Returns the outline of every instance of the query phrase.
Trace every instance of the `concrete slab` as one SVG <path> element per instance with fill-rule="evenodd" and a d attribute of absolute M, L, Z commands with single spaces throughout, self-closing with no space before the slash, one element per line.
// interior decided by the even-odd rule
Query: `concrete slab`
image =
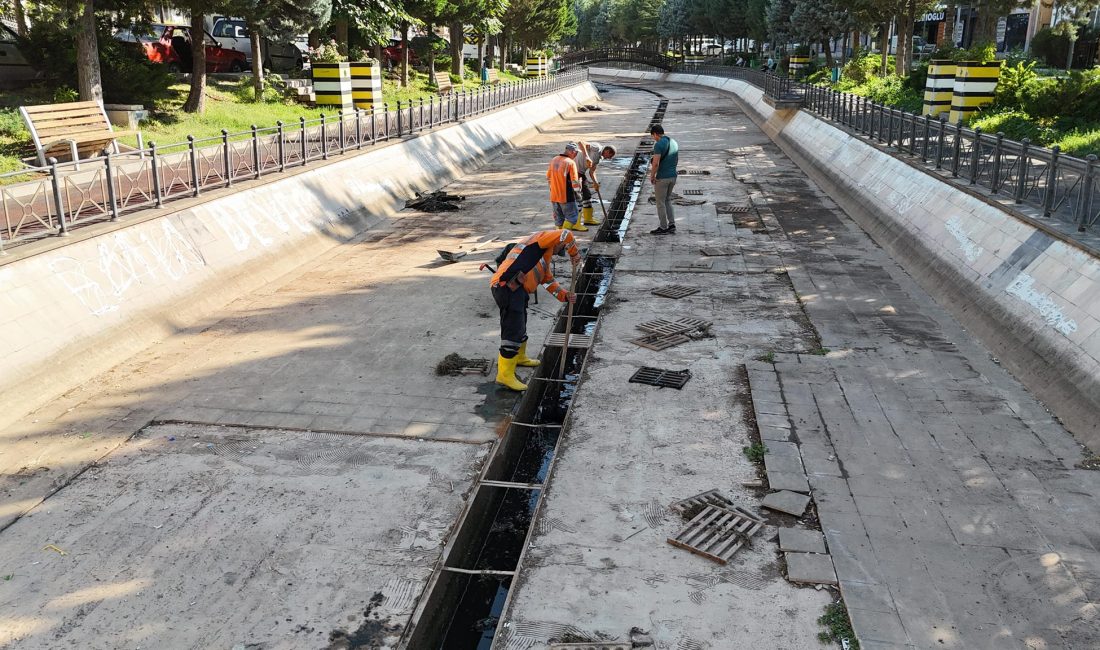
<path fill-rule="evenodd" d="M 809 485 L 805 475 L 800 472 L 772 471 L 767 472 L 768 485 L 772 490 L 810 493 Z"/>
<path fill-rule="evenodd" d="M 761 507 L 792 515 L 800 518 L 804 513 L 810 501 L 810 496 L 789 491 L 781 491 L 769 494 L 764 497 L 761 502 Z"/>
<path fill-rule="evenodd" d="M 830 556 L 826 554 L 785 552 L 784 556 L 787 563 L 788 580 L 795 583 L 833 585 L 838 584 L 836 576 Z"/>
<path fill-rule="evenodd" d="M 808 553 L 825 553 L 826 549 L 823 536 L 820 531 L 796 528 L 779 528 L 779 547 L 781 551 L 788 551 Z"/>
<path fill-rule="evenodd" d="M 103 464 L 89 469 L 0 535 L 1 570 L 12 577 L 0 583 L 0 645 L 23 648 L 211 647 L 319 647 L 344 634 L 376 647 L 392 647 L 404 629 L 455 517 L 491 446 L 331 434 L 186 425 L 149 426 Z"/>

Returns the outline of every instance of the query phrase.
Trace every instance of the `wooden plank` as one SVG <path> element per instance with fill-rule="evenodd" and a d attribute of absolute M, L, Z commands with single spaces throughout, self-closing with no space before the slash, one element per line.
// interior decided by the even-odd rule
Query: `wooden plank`
<path fill-rule="evenodd" d="M 28 114 L 34 114 L 60 111 L 84 109 L 91 107 L 99 110 L 99 103 L 95 101 L 86 101 L 84 102 L 73 102 L 56 104 L 28 106 L 24 107 Z"/>
<path fill-rule="evenodd" d="M 105 126 L 109 123 L 101 114 L 83 114 L 70 116 L 46 119 L 34 119 L 35 128 L 40 131 L 44 129 L 55 128 L 60 128 L 77 125 L 93 123 Z"/>

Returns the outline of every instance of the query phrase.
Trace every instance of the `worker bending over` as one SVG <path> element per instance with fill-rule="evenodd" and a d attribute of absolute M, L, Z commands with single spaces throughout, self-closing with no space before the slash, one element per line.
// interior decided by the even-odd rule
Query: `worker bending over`
<path fill-rule="evenodd" d="M 556 155 L 549 164 L 546 175 L 550 188 L 550 197 L 555 225 L 559 228 L 586 231 L 588 229 L 579 223 L 577 199 L 581 189 L 578 169 L 575 160 L 578 155 L 578 147 L 575 143 L 571 142 L 565 146 L 563 153 Z"/>
<path fill-rule="evenodd" d="M 592 203 L 592 191 L 599 192 L 599 185 L 597 174 L 597 167 L 602 160 L 609 160 L 615 157 L 617 151 L 611 146 L 602 146 L 594 142 L 579 141 L 578 146 L 578 154 L 575 160 L 580 176 L 581 210 L 580 210 L 584 225 L 599 225 L 600 221 L 594 218 Z"/>
<path fill-rule="evenodd" d="M 551 271 L 552 255 L 568 253 L 573 266 L 572 273 L 576 275 L 580 257 L 574 236 L 565 230 L 549 230 L 533 234 L 510 250 L 491 280 L 491 290 L 500 313 L 501 341 L 496 382 L 513 390 L 522 391 L 528 387 L 515 376 L 516 366 L 535 367 L 541 362 L 526 355 L 526 326 L 529 295 L 542 285 L 561 302 L 575 302 L 575 294 L 564 289 L 555 280 Z"/>

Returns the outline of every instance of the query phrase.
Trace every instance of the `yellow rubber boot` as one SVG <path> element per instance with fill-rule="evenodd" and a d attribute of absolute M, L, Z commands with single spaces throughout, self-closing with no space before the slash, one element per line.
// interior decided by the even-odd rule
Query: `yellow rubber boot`
<path fill-rule="evenodd" d="M 521 392 L 527 389 L 527 385 L 519 381 L 515 374 L 516 363 L 518 357 L 507 359 L 502 356 L 498 355 L 498 367 L 496 383 L 504 386 L 512 390 Z"/>
<path fill-rule="evenodd" d="M 583 224 L 588 225 L 598 225 L 602 222 L 594 218 L 594 212 L 592 207 L 582 207 Z"/>
<path fill-rule="evenodd" d="M 577 222 L 565 222 L 563 228 L 568 230 L 572 230 L 581 232 L 585 232 L 590 230 L 579 221 Z"/>
<path fill-rule="evenodd" d="M 541 362 L 539 360 L 528 357 L 526 353 L 527 342 L 525 340 L 520 347 L 518 353 L 514 359 L 519 367 L 535 367 L 539 366 Z"/>

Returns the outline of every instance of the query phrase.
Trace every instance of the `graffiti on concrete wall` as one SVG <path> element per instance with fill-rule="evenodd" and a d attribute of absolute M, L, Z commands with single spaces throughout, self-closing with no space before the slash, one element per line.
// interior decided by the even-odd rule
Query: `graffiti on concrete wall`
<path fill-rule="evenodd" d="M 946 230 L 954 237 L 967 260 L 972 263 L 976 261 L 984 251 L 982 247 L 976 244 L 969 236 L 962 224 L 961 220 L 958 216 L 954 216 L 946 222 Z"/>
<path fill-rule="evenodd" d="M 82 260 L 67 256 L 54 259 L 48 263 L 52 272 L 66 287 L 93 315 L 102 316 L 118 310 L 124 297 L 142 283 L 179 281 L 196 269 L 206 266 L 206 262 L 198 248 L 166 218 L 160 222 L 159 232 L 153 230 L 136 234 L 125 231 L 103 237 L 98 245 L 96 258 Z"/>
<path fill-rule="evenodd" d="M 1034 286 L 1035 279 L 1027 273 L 1021 272 L 1006 288 L 1007 293 L 1018 298 L 1036 310 L 1040 316 L 1051 326 L 1058 331 L 1067 336 L 1076 331 L 1078 327 L 1076 321 L 1065 316 L 1061 307 L 1046 294 L 1036 290 Z"/>

